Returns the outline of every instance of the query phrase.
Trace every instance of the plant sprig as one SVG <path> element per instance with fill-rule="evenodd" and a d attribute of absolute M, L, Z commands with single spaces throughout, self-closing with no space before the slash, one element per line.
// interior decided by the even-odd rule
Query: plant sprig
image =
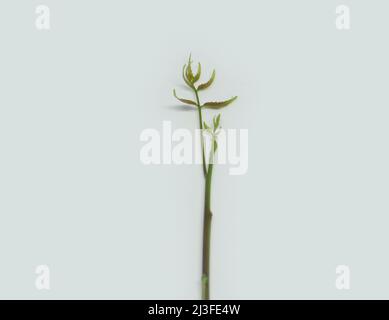
<path fill-rule="evenodd" d="M 194 93 L 195 97 L 195 101 L 177 96 L 175 89 L 173 91 L 174 97 L 184 104 L 197 107 L 199 118 L 199 126 L 201 130 L 201 139 L 202 161 L 203 172 L 205 180 L 204 218 L 203 227 L 203 243 L 202 266 L 202 274 L 201 278 L 202 288 L 202 299 L 210 299 L 210 257 L 211 223 L 212 218 L 211 203 L 211 188 L 214 157 L 218 146 L 217 141 L 217 137 L 220 131 L 220 121 L 221 115 L 219 114 L 212 119 L 212 128 L 203 120 L 202 109 L 221 109 L 233 103 L 237 99 L 237 95 L 231 98 L 223 101 L 212 101 L 201 104 L 199 97 L 199 91 L 205 90 L 213 84 L 216 74 L 214 69 L 209 80 L 196 86 L 196 83 L 201 79 L 202 68 L 200 63 L 198 63 L 196 73 L 193 72 L 192 65 L 191 54 L 187 63 L 184 65 L 182 71 L 182 76 L 185 83 Z M 206 159 L 204 141 L 204 134 L 209 134 L 211 137 L 211 149 L 209 152 L 209 160 L 207 166 Z"/>

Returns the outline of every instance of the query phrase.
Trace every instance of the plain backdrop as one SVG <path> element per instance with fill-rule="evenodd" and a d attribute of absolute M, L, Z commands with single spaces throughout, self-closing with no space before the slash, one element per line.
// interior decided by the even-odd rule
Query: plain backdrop
<path fill-rule="evenodd" d="M 218 299 L 389 298 L 388 226 L 389 222 L 389 125 L 387 17 L 388 1 L 285 0 L 197 1 L 44 0 L 40 1 L 1 0 L 0 9 L 0 298 L 67 299 L 199 299 L 200 292 L 203 179 L 199 165 L 144 166 L 139 160 L 140 134 L 146 128 L 162 129 L 162 120 L 171 120 L 174 128 L 197 128 L 197 113 L 178 109 L 171 90 L 175 87 L 183 96 L 190 97 L 182 86 L 181 69 L 191 51 L 193 60 L 202 62 L 205 80 L 216 68 L 217 74 L 214 86 L 202 95 L 203 100 L 239 96 L 237 102 L 222 111 L 222 127 L 249 129 L 249 170 L 244 176 L 228 176 L 228 166 L 216 166 L 214 171 L 211 279 L 211 296 Z M 51 31 L 38 31 L 35 26 L 35 7 L 42 3 L 51 9 Z M 335 28 L 336 5 L 350 5 L 352 29 L 342 32 Z M 51 290 L 37 290 L 35 268 L 42 263 L 50 267 Z M 348 265 L 351 271 L 351 290 L 336 290 L 337 265 Z"/>

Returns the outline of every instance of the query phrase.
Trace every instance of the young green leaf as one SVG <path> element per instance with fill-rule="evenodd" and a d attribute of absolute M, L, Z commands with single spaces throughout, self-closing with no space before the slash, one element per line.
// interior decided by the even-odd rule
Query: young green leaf
<path fill-rule="evenodd" d="M 202 105 L 202 107 L 213 109 L 219 109 L 227 106 L 237 99 L 237 96 L 234 97 L 228 100 L 219 102 L 207 102 Z"/>
<path fill-rule="evenodd" d="M 186 76 L 187 80 L 191 83 L 193 83 L 194 77 L 191 65 L 192 64 L 191 55 L 189 57 L 188 65 L 186 69 Z"/>
<path fill-rule="evenodd" d="M 213 70 L 211 77 L 207 82 L 199 85 L 197 89 L 198 91 L 207 89 L 207 88 L 211 86 L 215 78 L 215 74 L 216 74 L 215 70 Z"/>
<path fill-rule="evenodd" d="M 213 118 L 214 130 L 215 130 L 219 127 L 221 114 L 219 114 Z"/>
<path fill-rule="evenodd" d="M 180 101 L 181 102 L 185 104 L 197 106 L 197 105 L 194 101 L 186 99 L 180 98 L 176 95 L 176 92 L 174 88 L 173 93 L 174 97 Z"/>
<path fill-rule="evenodd" d="M 193 83 L 197 82 L 200 78 L 201 74 L 201 65 L 202 64 L 198 63 L 198 66 L 196 75 L 194 76 Z"/>
<path fill-rule="evenodd" d="M 192 83 L 190 83 L 186 77 L 186 63 L 183 67 L 182 76 L 185 82 L 189 87 L 193 89 L 194 87 Z"/>
<path fill-rule="evenodd" d="M 204 129 L 209 130 L 210 128 L 206 123 L 204 120 L 203 125 Z"/>

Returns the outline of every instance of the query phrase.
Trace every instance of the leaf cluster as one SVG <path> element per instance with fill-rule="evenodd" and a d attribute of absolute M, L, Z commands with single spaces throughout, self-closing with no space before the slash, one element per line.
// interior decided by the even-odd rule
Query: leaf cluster
<path fill-rule="evenodd" d="M 194 91 L 197 98 L 198 92 L 208 88 L 212 85 L 215 79 L 216 73 L 213 69 L 211 76 L 208 81 L 197 85 L 197 83 L 200 79 L 202 71 L 201 63 L 199 63 L 195 74 L 192 67 L 193 62 L 190 55 L 188 62 L 183 66 L 182 72 L 182 76 L 184 81 L 186 85 Z M 229 99 L 221 101 L 214 101 L 206 102 L 203 104 L 199 104 L 198 97 L 196 102 L 192 100 L 184 98 L 179 97 L 174 88 L 173 94 L 176 99 L 185 104 L 194 106 L 199 108 L 216 109 L 220 109 L 225 107 L 229 105 L 237 99 L 237 95 Z"/>

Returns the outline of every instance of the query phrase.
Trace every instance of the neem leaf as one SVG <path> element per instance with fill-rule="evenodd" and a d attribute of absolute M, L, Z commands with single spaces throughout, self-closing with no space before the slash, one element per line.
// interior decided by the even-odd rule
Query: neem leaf
<path fill-rule="evenodd" d="M 211 86 L 215 78 L 215 74 L 216 74 L 215 70 L 213 70 L 211 77 L 208 82 L 204 83 L 199 85 L 197 89 L 198 91 L 206 89 Z"/>
<path fill-rule="evenodd" d="M 191 88 L 193 88 L 193 84 L 188 81 L 188 78 L 187 80 L 185 73 L 186 75 L 186 63 L 183 67 L 182 76 L 186 84 Z"/>
<path fill-rule="evenodd" d="M 219 102 L 207 102 L 202 105 L 202 107 L 204 107 L 212 109 L 219 109 L 227 106 L 237 99 L 237 96 L 234 97 L 228 100 Z"/>
<path fill-rule="evenodd" d="M 214 130 L 215 130 L 219 127 L 221 114 L 219 114 L 213 118 Z"/>
<path fill-rule="evenodd" d="M 199 79 L 201 75 L 201 65 L 202 64 L 198 63 L 198 66 L 196 75 L 194 76 L 193 83 L 197 82 Z"/>
<path fill-rule="evenodd" d="M 187 80 L 191 83 L 193 83 L 194 77 L 193 72 L 191 66 L 192 63 L 191 58 L 191 54 L 189 57 L 188 65 L 186 71 L 186 76 Z"/>
<path fill-rule="evenodd" d="M 180 98 L 176 95 L 176 92 L 174 88 L 173 93 L 174 97 L 180 101 L 181 102 L 185 104 L 187 104 L 197 106 L 197 105 L 194 101 L 186 99 Z"/>

